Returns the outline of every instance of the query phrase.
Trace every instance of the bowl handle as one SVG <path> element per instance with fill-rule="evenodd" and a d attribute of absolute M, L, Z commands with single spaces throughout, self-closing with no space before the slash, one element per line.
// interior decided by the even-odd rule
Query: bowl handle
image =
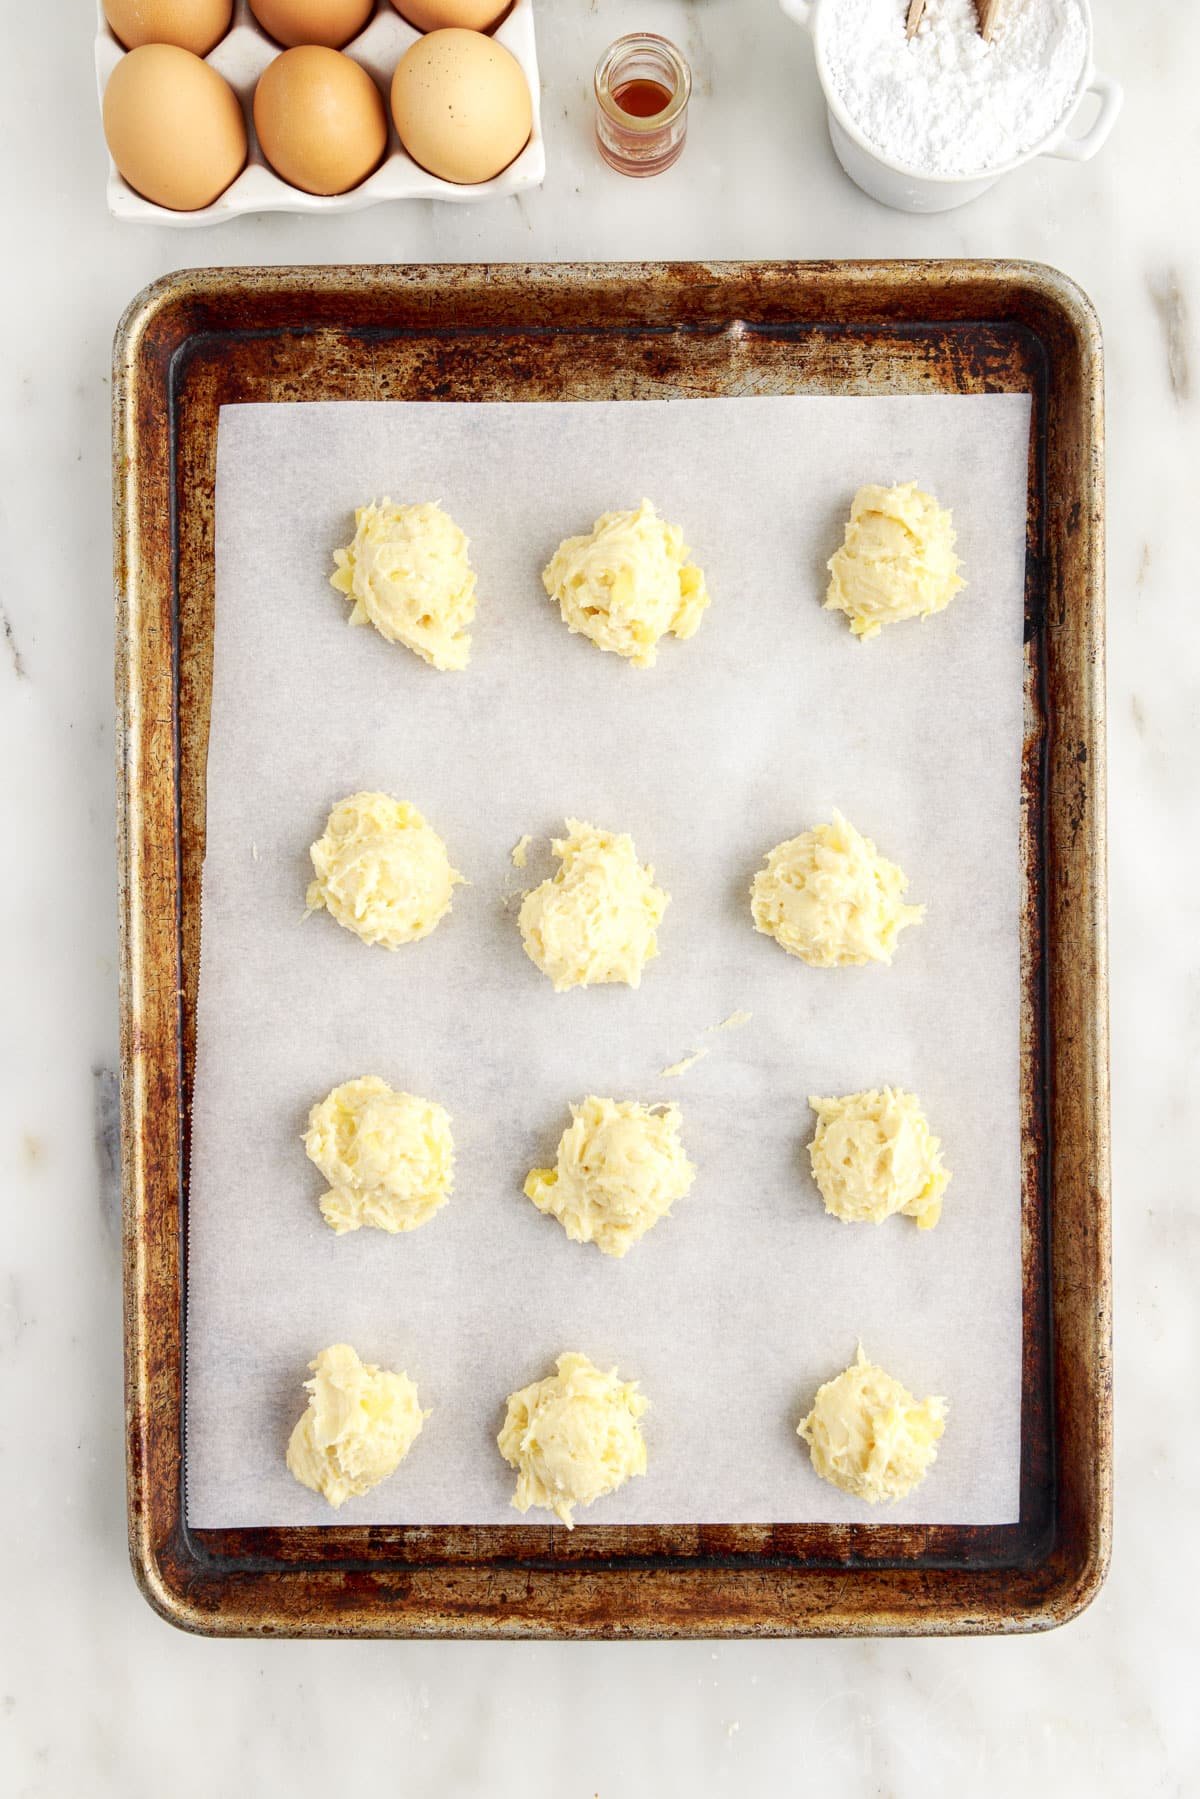
<path fill-rule="evenodd" d="M 781 9 L 789 17 L 797 23 L 807 28 L 811 28 L 812 16 L 816 0 L 780 0 Z"/>
<path fill-rule="evenodd" d="M 1046 148 L 1045 153 L 1059 158 L 1078 161 L 1089 161 L 1102 146 L 1111 132 L 1123 103 L 1123 89 L 1119 83 L 1103 75 L 1094 75 L 1080 99 L 1092 93 L 1100 100 L 1100 107 L 1096 117 L 1088 131 L 1078 136 L 1070 135 L 1066 126 L 1058 139 Z"/>

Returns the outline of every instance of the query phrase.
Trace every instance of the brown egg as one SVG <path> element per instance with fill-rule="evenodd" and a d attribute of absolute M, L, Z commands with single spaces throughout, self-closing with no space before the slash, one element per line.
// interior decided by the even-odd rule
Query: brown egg
<path fill-rule="evenodd" d="M 184 48 L 203 58 L 227 34 L 232 20 L 233 0 L 104 0 L 104 12 L 114 34 L 128 50 L 150 43 L 162 43 Z"/>
<path fill-rule="evenodd" d="M 391 0 L 395 9 L 421 32 L 445 28 L 464 28 L 487 33 L 510 10 L 513 0 Z"/>
<path fill-rule="evenodd" d="M 313 45 L 340 49 L 364 28 L 374 11 L 374 0 L 250 0 L 251 11 L 266 32 L 286 47 Z"/>
<path fill-rule="evenodd" d="M 345 192 L 361 183 L 381 161 L 387 146 L 387 119 L 384 101 L 370 74 L 340 51 L 318 46 L 304 46 L 286 50 L 267 66 L 259 80 L 254 94 L 254 121 L 262 152 L 273 169 L 289 184 L 312 194 L 332 195 Z"/>
<path fill-rule="evenodd" d="M 465 28 L 433 30 L 410 46 L 395 68 L 391 89 L 391 110 L 401 141 L 414 160 L 430 172 L 458 185 L 485 182 L 500 173 L 524 149 L 532 127 L 532 107 L 527 81 L 515 57 L 493 39 Z"/>
<path fill-rule="evenodd" d="M 104 90 L 102 111 L 105 136 L 112 158 L 124 179 L 144 197 L 171 210 L 194 211 L 211 204 L 232 182 L 246 163 L 248 133 L 238 98 L 227 82 L 195 54 L 173 45 L 148 44 L 134 48 L 117 63 Z"/>

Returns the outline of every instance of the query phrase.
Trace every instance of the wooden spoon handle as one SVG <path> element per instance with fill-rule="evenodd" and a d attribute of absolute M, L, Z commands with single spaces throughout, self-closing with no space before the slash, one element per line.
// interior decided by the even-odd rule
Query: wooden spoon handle
<path fill-rule="evenodd" d="M 1005 4 L 1005 0 L 976 0 L 979 32 L 985 40 L 990 40 Z"/>
<path fill-rule="evenodd" d="M 906 23 L 906 35 L 910 40 L 915 34 L 920 24 L 925 8 L 926 0 L 910 0 L 908 8 Z"/>

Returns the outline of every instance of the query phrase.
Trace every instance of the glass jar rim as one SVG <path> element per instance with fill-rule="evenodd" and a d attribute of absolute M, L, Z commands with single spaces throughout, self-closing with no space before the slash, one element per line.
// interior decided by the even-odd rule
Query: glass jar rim
<path fill-rule="evenodd" d="M 688 104 L 691 88 L 691 71 L 680 50 L 668 39 L 656 33 L 640 32 L 625 35 L 612 42 L 596 66 L 594 86 L 597 103 L 609 119 L 626 131 L 648 133 L 660 131 L 679 117 Z M 640 51 L 660 57 L 669 67 L 674 78 L 671 100 L 663 110 L 646 118 L 627 113 L 620 108 L 613 97 L 614 75 L 622 61 L 632 58 Z"/>

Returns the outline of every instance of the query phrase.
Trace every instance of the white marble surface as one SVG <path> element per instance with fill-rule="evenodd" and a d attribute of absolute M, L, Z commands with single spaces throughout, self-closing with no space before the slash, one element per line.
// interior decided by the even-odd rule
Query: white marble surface
<path fill-rule="evenodd" d="M 623 1799 L 742 1792 L 849 1796 L 1052 1791 L 1066 1799 L 1193 1792 L 1200 1755 L 1189 1540 L 1199 1495 L 1194 1397 L 1200 1217 L 1187 1159 L 1196 1137 L 1200 988 L 1196 967 L 1200 648 L 1192 551 L 1200 446 L 1195 364 L 1200 264 L 1194 181 L 1199 138 L 1200 22 L 1178 0 L 1098 1 L 1098 61 L 1127 82 L 1127 109 L 1108 148 L 1090 167 L 1036 163 L 967 211 L 922 221 L 884 212 L 847 185 L 828 153 L 808 47 L 768 0 L 543 0 L 541 29 L 551 176 L 541 193 L 484 208 L 388 207 L 322 223 L 276 216 L 188 236 L 110 222 L 90 66 L 91 0 L 10 4 L 0 50 L 0 142 L 4 147 L 0 389 L 0 821 L 8 868 L 0 887 L 0 1154 L 5 1226 L 0 1262 L 0 1494 L 5 1592 L 0 1629 L 0 1791 L 25 1796 L 324 1794 L 345 1780 L 373 1793 Z M 125 300 L 155 274 L 189 262 L 959 254 L 1042 257 L 1070 271 L 1096 298 L 1107 332 L 1110 436 L 1110 711 L 1118 1414 L 1116 1551 L 1111 1578 L 1092 1610 L 1069 1628 L 1036 1641 L 620 1646 L 205 1643 L 171 1632 L 139 1599 L 124 1560 L 117 1183 L 114 1161 L 115 977 L 108 380 L 110 333 Z M 692 144 L 676 172 L 640 186 L 604 170 L 588 143 L 587 71 L 615 31 L 644 23 L 679 38 L 697 69 Z"/>

